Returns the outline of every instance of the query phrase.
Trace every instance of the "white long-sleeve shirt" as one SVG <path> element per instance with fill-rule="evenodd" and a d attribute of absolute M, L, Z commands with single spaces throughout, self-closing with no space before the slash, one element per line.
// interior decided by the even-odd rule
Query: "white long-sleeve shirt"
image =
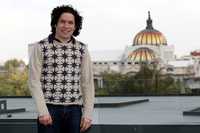
<path fill-rule="evenodd" d="M 41 79 L 41 73 L 43 65 L 43 58 L 42 49 L 40 43 L 38 42 L 39 43 L 34 43 L 29 45 L 29 88 L 33 97 L 34 97 L 38 112 L 40 116 L 42 115 L 49 114 L 46 104 L 44 94 L 42 90 Z M 83 117 L 86 117 L 92 119 L 92 115 L 94 102 L 94 83 L 93 78 L 92 65 L 89 53 L 87 47 L 85 49 L 85 53 L 82 59 L 81 66 L 81 73 L 80 86 L 80 90 L 82 97 L 82 99 L 78 101 L 67 103 L 56 103 L 52 102 L 49 104 L 69 105 L 73 104 L 83 105 Z M 53 44 L 54 43 L 57 45 L 71 45 L 69 44 L 65 44 L 54 40 Z M 75 43 L 80 43 L 77 41 L 75 41 Z M 68 43 L 73 43 L 71 42 L 70 42 Z"/>

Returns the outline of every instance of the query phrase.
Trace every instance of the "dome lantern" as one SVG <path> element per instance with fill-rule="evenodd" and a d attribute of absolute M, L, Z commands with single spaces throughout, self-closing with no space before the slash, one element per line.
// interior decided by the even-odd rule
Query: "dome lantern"
<path fill-rule="evenodd" d="M 152 20 L 150 15 L 150 11 L 148 11 L 148 20 L 146 21 L 147 23 L 146 29 L 153 29 Z"/>

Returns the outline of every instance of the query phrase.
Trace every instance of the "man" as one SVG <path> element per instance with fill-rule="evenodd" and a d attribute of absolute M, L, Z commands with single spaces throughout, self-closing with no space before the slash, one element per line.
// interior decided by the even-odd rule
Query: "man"
<path fill-rule="evenodd" d="M 94 104 L 94 86 L 92 69 L 90 57 L 87 49 L 86 45 L 78 41 L 73 37 L 78 36 L 82 27 L 82 16 L 71 6 L 65 5 L 54 8 L 51 15 L 51 29 L 52 33 L 46 38 L 36 43 L 30 45 L 31 47 L 29 65 L 29 87 L 36 104 L 38 111 L 39 115 L 38 120 L 38 131 L 42 133 L 58 133 L 66 131 L 70 133 L 77 133 L 82 132 L 86 130 L 91 126 L 93 106 Z"/>

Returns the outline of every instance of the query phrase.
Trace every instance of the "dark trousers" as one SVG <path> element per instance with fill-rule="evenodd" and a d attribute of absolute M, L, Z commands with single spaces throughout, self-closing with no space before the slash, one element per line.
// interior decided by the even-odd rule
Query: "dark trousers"
<path fill-rule="evenodd" d="M 82 113 L 81 106 L 77 105 L 64 106 L 62 105 L 56 105 L 48 104 L 47 106 L 50 114 L 52 118 L 53 122 L 53 124 L 51 125 L 45 126 L 39 123 L 39 120 L 38 123 L 38 133 L 80 133 L 80 125 Z"/>

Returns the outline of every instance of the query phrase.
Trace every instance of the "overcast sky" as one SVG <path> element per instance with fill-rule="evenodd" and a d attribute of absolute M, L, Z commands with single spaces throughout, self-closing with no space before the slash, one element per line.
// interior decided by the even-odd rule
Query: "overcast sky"
<path fill-rule="evenodd" d="M 123 50 L 126 45 L 131 45 L 135 35 L 146 27 L 146 20 L 148 16 L 148 11 L 150 11 L 153 22 L 153 27 L 163 33 L 166 38 L 169 45 L 174 45 L 175 49 L 175 54 L 179 56 L 187 54 L 196 49 L 200 49 L 200 7 L 199 9 L 200 2 L 197 0 L 1 0 L 0 9 L 0 35 L 1 39 L 0 48 L 0 62 L 3 62 L 8 59 L 15 58 L 26 60 L 27 58 L 27 47 L 29 43 L 36 42 L 46 37 L 50 32 L 50 14 L 52 9 L 58 5 L 67 4 L 71 4 L 74 8 L 78 9 L 81 15 L 84 16 L 83 28 L 78 38 L 80 40 L 88 45 L 90 51 L 109 50 Z"/>

